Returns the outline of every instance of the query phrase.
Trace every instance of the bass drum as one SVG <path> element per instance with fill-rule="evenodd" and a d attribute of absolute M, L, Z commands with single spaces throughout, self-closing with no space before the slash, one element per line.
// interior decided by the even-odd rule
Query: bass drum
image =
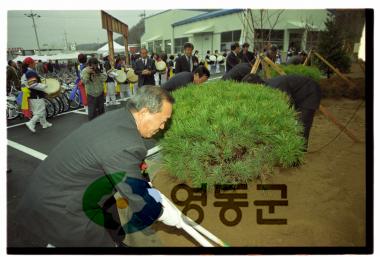
<path fill-rule="evenodd" d="M 60 88 L 60 83 L 57 79 L 51 78 L 44 78 L 46 79 L 41 79 L 41 83 L 44 84 L 48 85 L 47 86 L 43 91 L 47 94 L 49 98 L 53 98 L 60 95 L 61 91 L 60 93 L 61 86 Z"/>
<path fill-rule="evenodd" d="M 214 55 L 212 55 L 208 58 L 210 59 L 210 64 L 212 65 L 213 63 L 214 65 L 217 60 L 217 57 Z"/>
<path fill-rule="evenodd" d="M 167 67 L 165 62 L 161 60 L 161 61 L 156 62 L 155 64 L 157 71 L 161 73 L 161 74 L 165 74 L 166 73 L 166 69 Z"/>
<path fill-rule="evenodd" d="M 126 82 L 127 80 L 127 74 L 122 70 L 115 70 L 114 72 L 118 75 L 115 78 L 116 81 L 121 84 Z"/>
<path fill-rule="evenodd" d="M 138 76 L 137 76 L 132 68 L 130 68 L 129 70 L 128 68 L 127 75 L 127 81 L 130 83 L 137 83 L 138 81 Z"/>
<path fill-rule="evenodd" d="M 220 55 L 217 56 L 217 61 L 219 64 L 223 64 L 225 60 L 224 56 Z"/>

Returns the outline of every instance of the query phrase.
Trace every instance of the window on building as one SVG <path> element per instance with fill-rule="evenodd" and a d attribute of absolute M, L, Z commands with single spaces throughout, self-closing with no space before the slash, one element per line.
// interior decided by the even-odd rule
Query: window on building
<path fill-rule="evenodd" d="M 188 37 L 183 37 L 185 38 L 176 38 L 175 41 L 174 48 L 174 52 L 175 54 L 180 53 L 184 52 L 183 51 L 183 46 L 187 41 L 188 43 Z"/>
<path fill-rule="evenodd" d="M 265 45 L 269 43 L 274 44 L 278 46 L 279 50 L 284 51 L 283 47 L 284 39 L 284 30 L 278 30 L 260 29 L 256 29 L 255 32 L 255 47 L 262 48 L 260 47 L 265 47 Z"/>
<path fill-rule="evenodd" d="M 153 42 L 148 42 L 148 49 L 147 49 L 149 53 L 152 53 L 153 51 Z"/>
<path fill-rule="evenodd" d="M 289 33 L 289 45 L 292 45 L 296 50 L 298 52 L 302 50 L 302 43 L 303 39 L 304 31 L 303 29 L 299 29 L 295 30 L 290 30 Z"/>
<path fill-rule="evenodd" d="M 223 32 L 221 34 L 221 46 L 220 48 L 221 52 L 228 51 L 230 50 L 230 47 L 233 43 L 241 41 L 240 40 L 241 34 L 241 30 L 237 30 L 233 31 Z"/>
<path fill-rule="evenodd" d="M 165 53 L 169 54 L 170 52 L 171 54 L 171 40 L 165 40 L 164 43 L 164 47 Z"/>
<path fill-rule="evenodd" d="M 307 51 L 313 48 L 316 48 L 318 43 L 319 33 L 319 31 L 309 31 L 307 32 L 307 36 L 306 49 Z"/>
<path fill-rule="evenodd" d="M 154 52 L 158 54 L 162 53 L 162 40 L 158 40 L 154 41 Z"/>

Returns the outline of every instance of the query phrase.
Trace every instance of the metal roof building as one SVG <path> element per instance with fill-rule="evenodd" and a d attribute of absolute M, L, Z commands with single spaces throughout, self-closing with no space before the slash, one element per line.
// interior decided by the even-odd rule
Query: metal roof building
<path fill-rule="evenodd" d="M 315 41 L 316 31 L 323 30 L 328 11 L 324 9 L 318 9 L 296 10 L 292 9 L 278 10 L 273 9 L 267 10 L 253 10 L 249 14 L 247 10 L 239 9 L 232 9 L 198 10 L 191 9 L 187 10 L 169 10 L 147 17 L 145 21 L 145 34 L 141 37 L 142 46 L 147 47 L 149 52 L 181 53 L 184 42 L 190 42 L 194 44 L 195 50 L 199 51 L 201 56 L 205 55 L 207 50 L 223 52 L 229 50 L 232 43 L 237 42 L 243 43 L 247 42 L 251 44 L 250 50 L 254 47 L 257 40 L 257 36 L 263 35 L 263 42 L 266 35 L 270 34 L 270 42 L 277 44 L 282 51 L 287 51 L 290 44 L 294 45 L 298 50 L 308 49 Z M 264 18 L 260 20 L 260 15 Z M 253 33 L 257 33 L 255 38 Z M 252 27 L 252 19 L 254 23 Z"/>

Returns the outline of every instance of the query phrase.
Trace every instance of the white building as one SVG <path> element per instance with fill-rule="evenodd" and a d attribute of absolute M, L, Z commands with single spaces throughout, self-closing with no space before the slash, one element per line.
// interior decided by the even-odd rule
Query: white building
<path fill-rule="evenodd" d="M 252 13 L 246 10 L 240 9 L 223 9 L 221 10 L 169 10 L 150 16 L 145 19 L 145 34 L 141 37 L 142 47 L 147 47 L 149 52 L 163 52 L 175 54 L 182 52 L 182 47 L 185 42 L 190 42 L 194 44 L 195 50 L 199 51 L 201 56 L 204 56 L 207 50 L 223 52 L 229 50 L 232 43 L 237 42 L 243 43 L 246 42 L 250 43 L 250 51 L 255 46 L 254 33 L 257 33 L 256 41 L 262 34 L 265 42 L 270 31 L 270 42 L 278 45 L 282 51 L 287 51 L 291 43 L 299 50 L 308 50 L 311 44 L 315 45 L 316 33 L 325 28 L 324 23 L 326 19 L 328 11 L 315 9 L 301 10 L 296 10 L 290 9 L 286 10 L 252 10 Z M 250 22 L 252 19 L 253 16 L 254 26 Z"/>

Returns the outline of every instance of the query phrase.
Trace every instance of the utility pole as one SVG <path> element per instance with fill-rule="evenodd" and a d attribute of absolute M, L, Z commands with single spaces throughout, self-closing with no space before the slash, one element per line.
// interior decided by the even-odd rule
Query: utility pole
<path fill-rule="evenodd" d="M 142 12 L 139 16 L 145 21 L 146 13 L 145 9 L 144 11 L 143 9 L 143 14 Z"/>
<path fill-rule="evenodd" d="M 70 50 L 69 47 L 67 39 L 67 34 L 65 30 L 64 31 L 64 36 L 67 50 Z"/>
<path fill-rule="evenodd" d="M 34 18 L 37 17 L 35 18 L 40 18 L 41 16 L 37 14 L 32 12 L 32 9 L 30 13 L 31 14 L 24 14 L 26 17 L 31 18 L 33 23 L 33 27 L 34 29 L 37 42 L 38 50 L 39 50 L 39 54 L 41 54 L 41 50 L 40 48 L 38 36 L 36 27 L 35 20 Z"/>

